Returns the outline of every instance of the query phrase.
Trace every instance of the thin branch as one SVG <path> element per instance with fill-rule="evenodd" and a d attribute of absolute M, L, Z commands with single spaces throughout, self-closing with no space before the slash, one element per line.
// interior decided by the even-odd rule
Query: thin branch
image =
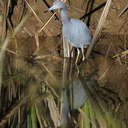
<path fill-rule="evenodd" d="M 42 24 L 44 23 L 41 21 L 41 20 L 37 15 L 33 9 L 27 1 L 25 0 L 25 1 L 28 6 L 32 11 L 37 20 Z"/>
<path fill-rule="evenodd" d="M 119 16 L 119 17 L 123 15 L 128 9 L 128 3 L 126 6 L 122 11 Z"/>
<path fill-rule="evenodd" d="M 54 13 L 45 24 L 38 32 L 39 33 L 44 29 L 54 16 L 56 13 Z"/>

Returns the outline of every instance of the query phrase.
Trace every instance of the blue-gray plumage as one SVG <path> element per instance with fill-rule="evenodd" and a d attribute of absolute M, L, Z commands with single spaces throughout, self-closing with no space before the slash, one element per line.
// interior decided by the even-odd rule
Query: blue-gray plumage
<path fill-rule="evenodd" d="M 64 37 L 68 40 L 71 45 L 77 48 L 78 54 L 76 59 L 76 63 L 77 62 L 80 52 L 78 48 L 81 48 L 83 57 L 83 61 L 85 59 L 84 54 L 84 48 L 88 48 L 86 47 L 90 44 L 91 40 L 91 35 L 89 30 L 86 24 L 80 20 L 78 19 L 73 18 L 69 18 L 67 12 L 67 8 L 64 2 L 59 0 L 58 0 L 54 2 L 52 7 L 48 9 L 50 10 L 49 11 L 56 9 L 60 9 L 61 13 L 61 18 L 63 27 L 62 28 L 63 33 Z"/>

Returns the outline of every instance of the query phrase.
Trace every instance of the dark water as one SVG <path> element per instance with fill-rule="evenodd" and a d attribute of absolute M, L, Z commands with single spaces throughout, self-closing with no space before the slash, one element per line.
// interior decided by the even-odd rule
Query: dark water
<path fill-rule="evenodd" d="M 105 58 L 107 56 L 95 54 L 85 61 L 81 62 L 77 65 L 74 63 L 76 59 L 64 59 L 58 50 L 58 45 L 54 45 L 50 47 L 42 47 L 40 51 L 39 56 L 34 56 L 36 57 L 30 55 L 31 51 L 29 49 L 27 54 L 23 51 L 28 48 L 25 42 L 20 48 L 19 55 L 15 56 L 7 53 L 5 61 L 3 68 L 3 76 L 2 91 L 0 99 L 1 104 L 0 105 L 0 126 L 4 128 L 5 127 L 12 128 L 16 127 L 31 128 L 52 128 L 56 127 L 69 128 L 73 127 L 74 128 L 124 128 L 128 127 L 127 124 L 128 117 L 127 110 L 128 105 L 127 100 L 128 95 L 127 94 L 128 87 L 127 86 L 127 72 L 125 64 L 123 66 L 109 58 Z M 49 40 L 47 41 L 51 44 Z"/>

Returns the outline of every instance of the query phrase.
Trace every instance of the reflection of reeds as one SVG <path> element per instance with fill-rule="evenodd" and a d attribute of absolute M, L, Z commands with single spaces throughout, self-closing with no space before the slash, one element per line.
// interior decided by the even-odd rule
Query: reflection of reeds
<path fill-rule="evenodd" d="M 37 121 L 36 117 L 35 108 L 33 104 L 30 108 L 30 112 L 31 116 L 32 126 L 33 128 L 37 128 Z"/>
<path fill-rule="evenodd" d="M 37 118 L 39 122 L 40 128 L 44 128 L 44 127 L 41 120 L 41 114 L 39 112 L 38 107 L 35 103 L 35 107 Z"/>
<path fill-rule="evenodd" d="M 8 38 L 5 39 L 7 40 L 5 40 L 0 52 L 0 96 L 1 94 L 2 83 L 2 79 L 3 65 L 4 53 L 6 48 L 8 44 Z"/>
<path fill-rule="evenodd" d="M 4 12 L 3 18 L 3 22 L 1 38 L 1 42 L 0 59 L 0 96 L 2 97 L 0 101 L 4 104 L 2 106 L 0 105 L 1 116 L 0 119 L 0 127 L 4 127 L 4 125 L 7 121 L 12 119 L 13 116 L 14 120 L 12 122 L 12 128 L 15 124 L 15 119 L 17 118 L 17 111 L 19 110 L 20 113 L 20 107 L 24 104 L 26 103 L 28 96 L 23 98 L 17 102 L 14 103 L 14 98 L 16 98 L 19 92 L 19 86 L 15 87 L 16 83 L 20 85 L 20 83 L 19 79 L 22 79 L 17 71 L 17 74 L 16 71 L 16 66 L 14 63 L 15 57 L 16 59 L 17 53 L 12 50 L 16 50 L 15 47 L 11 50 L 7 47 L 13 45 L 11 46 L 18 45 L 11 42 L 13 39 L 16 40 L 15 35 L 19 32 L 22 27 L 24 23 L 27 19 L 29 15 L 27 13 L 26 15 L 21 21 L 14 29 L 12 33 L 10 33 L 6 26 L 8 19 L 10 4 L 11 1 L 4 1 L 3 6 L 3 14 Z M 5 112 L 1 110 L 7 109 L 7 108 L 9 109 Z M 8 31 L 9 34 L 5 33 Z M 11 123 L 11 122 L 7 124 L 10 125 Z M 18 117 L 20 120 L 20 116 L 18 116 Z M 6 97 L 3 96 L 7 95 L 6 96 Z M 10 75 L 15 75 L 13 76 Z M 19 124 L 19 119 L 18 122 Z M 15 43 L 17 43 L 16 41 Z M 12 60 L 14 61 L 11 61 Z M 12 107 L 9 107 L 10 106 Z"/>
<path fill-rule="evenodd" d="M 122 121 L 116 117 L 115 116 L 112 111 L 108 108 L 106 103 L 101 99 L 97 93 L 93 88 L 97 88 L 95 87 L 91 88 L 91 89 L 87 87 L 91 86 L 85 82 L 83 78 L 81 78 L 82 83 L 83 83 L 86 90 L 86 92 L 88 96 L 88 102 L 84 103 L 86 104 L 84 105 L 82 111 L 80 108 L 79 110 L 81 114 L 82 112 L 83 120 L 83 124 L 85 127 L 86 128 L 90 128 L 90 125 L 92 125 L 92 128 L 98 128 L 96 127 L 105 128 L 110 128 L 108 127 L 115 128 L 120 128 L 124 127 L 124 128 L 128 125 L 126 124 Z M 93 85 L 96 86 L 96 83 Z"/>
<path fill-rule="evenodd" d="M 2 126 L 7 122 L 9 118 L 12 118 L 10 117 L 16 113 L 14 112 L 17 112 L 20 107 L 26 103 L 29 97 L 30 96 L 27 96 L 22 99 L 9 110 L 8 111 L 5 115 L 1 116 L 0 121 L 0 126 Z"/>
<path fill-rule="evenodd" d="M 2 80 L 2 72 L 3 68 L 2 63 L 3 65 L 4 55 L 10 40 L 9 38 L 11 38 L 7 36 L 4 42 L 0 42 L 4 44 L 1 46 L 0 57 L 0 94 L 1 94 Z M 15 38 L 15 36 L 17 33 L 21 28 L 26 20 L 27 20 L 28 16 L 27 14 L 17 26 L 14 30 L 13 35 L 12 33 L 12 38 Z"/>

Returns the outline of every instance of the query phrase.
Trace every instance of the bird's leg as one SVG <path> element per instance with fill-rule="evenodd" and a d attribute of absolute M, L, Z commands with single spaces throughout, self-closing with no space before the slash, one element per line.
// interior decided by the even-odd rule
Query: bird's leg
<path fill-rule="evenodd" d="M 80 53 L 80 51 L 78 47 L 77 50 L 77 55 L 75 64 L 77 64 Z"/>
<path fill-rule="evenodd" d="M 70 58 L 73 57 L 73 46 L 70 51 Z"/>
<path fill-rule="evenodd" d="M 68 42 L 69 46 L 70 57 L 73 58 L 73 49 L 72 44 L 71 46 Z"/>
<path fill-rule="evenodd" d="M 82 52 L 82 57 L 83 55 L 82 60 L 83 62 L 85 59 L 84 52 L 84 48 L 81 48 Z"/>

